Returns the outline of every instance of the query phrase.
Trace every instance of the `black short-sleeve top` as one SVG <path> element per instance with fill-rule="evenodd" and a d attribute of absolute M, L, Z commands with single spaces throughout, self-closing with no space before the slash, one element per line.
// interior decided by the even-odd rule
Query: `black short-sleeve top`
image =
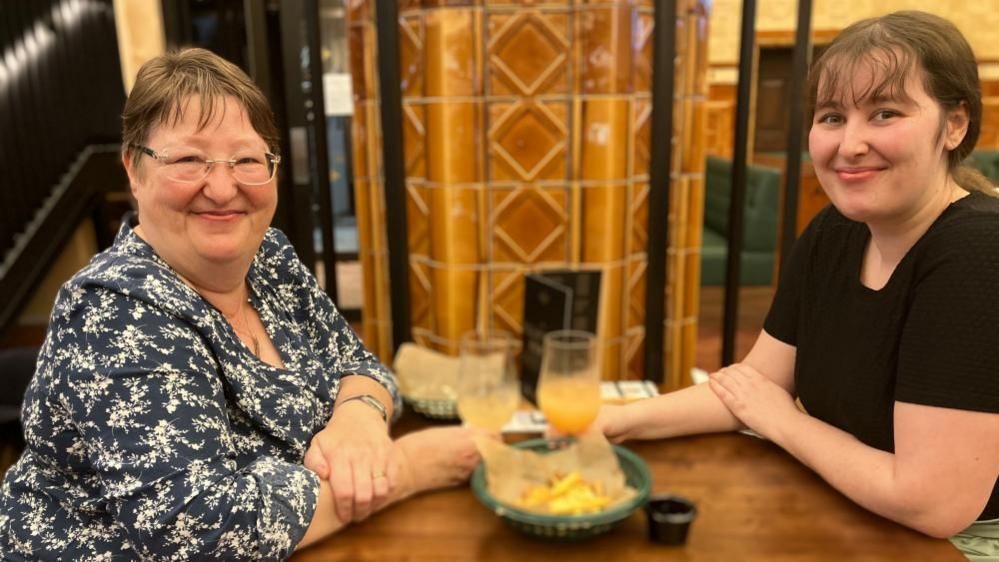
<path fill-rule="evenodd" d="M 849 220 L 830 205 L 817 216 L 795 244 L 764 326 L 769 335 L 796 347 L 795 384 L 800 401 L 811 415 L 846 431 L 870 446 L 893 453 L 893 406 L 895 401 L 992 413 L 999 412 L 999 199 L 975 192 L 951 204 L 901 260 L 884 287 L 876 291 L 861 284 L 860 273 L 870 232 L 866 224 Z M 979 521 L 999 517 L 999 485 L 998 481 Z"/>

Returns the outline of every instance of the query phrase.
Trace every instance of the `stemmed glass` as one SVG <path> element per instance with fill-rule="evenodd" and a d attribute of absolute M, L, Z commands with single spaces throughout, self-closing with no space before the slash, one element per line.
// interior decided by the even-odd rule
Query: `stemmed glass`
<path fill-rule="evenodd" d="M 589 332 L 573 330 L 559 330 L 544 335 L 542 361 L 539 380 L 538 397 L 539 405 L 551 426 L 564 433 L 575 435 L 582 433 L 595 419 L 601 406 L 600 387 L 600 375 L 596 360 L 597 350 L 595 335 Z"/>
<path fill-rule="evenodd" d="M 461 418 L 472 426 L 490 431 L 499 431 L 510 419 L 519 405 L 520 398 L 519 385 L 513 363 L 513 338 L 508 332 L 495 331 L 490 333 L 473 332 L 465 333 L 460 342 L 458 393 L 458 411 Z"/>

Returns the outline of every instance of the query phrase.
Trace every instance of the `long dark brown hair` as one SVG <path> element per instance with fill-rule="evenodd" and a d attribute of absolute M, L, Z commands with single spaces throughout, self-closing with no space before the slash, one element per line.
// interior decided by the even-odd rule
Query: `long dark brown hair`
<path fill-rule="evenodd" d="M 969 118 L 967 131 L 961 143 L 947 154 L 949 171 L 961 188 L 995 194 L 995 186 L 977 170 L 961 164 L 972 152 L 979 137 L 982 118 L 981 88 L 974 53 L 961 32 L 950 22 L 938 16 L 918 11 L 899 11 L 884 16 L 861 20 L 844 29 L 813 64 L 808 85 L 810 114 L 816 106 L 839 96 L 852 95 L 852 99 L 834 101 L 858 103 L 862 100 L 881 97 L 906 100 L 905 82 L 915 72 L 921 72 L 924 90 L 941 106 L 941 135 L 945 128 L 948 113 L 964 104 Z M 874 77 L 869 85 L 861 91 L 848 92 L 850 83 L 857 68 L 862 65 L 869 67 Z"/>

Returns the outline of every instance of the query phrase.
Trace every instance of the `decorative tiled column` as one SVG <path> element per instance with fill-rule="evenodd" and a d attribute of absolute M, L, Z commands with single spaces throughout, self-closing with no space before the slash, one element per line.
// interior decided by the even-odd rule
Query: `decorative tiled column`
<path fill-rule="evenodd" d="M 377 37 L 374 22 L 373 3 L 366 0 L 348 0 L 348 13 L 351 68 L 354 98 L 354 113 L 352 121 L 352 149 L 355 203 L 358 233 L 358 247 L 363 279 L 362 337 L 366 345 L 388 363 L 392 358 L 391 314 L 389 292 L 387 241 L 387 228 L 385 211 L 380 114 L 380 100 L 377 70 Z"/>
<path fill-rule="evenodd" d="M 708 34 L 708 3 L 704 0 L 679 0 L 678 5 L 677 26 L 677 58 L 674 87 L 674 120 L 673 153 L 669 226 L 668 274 L 666 291 L 667 313 L 664 329 L 667 384 L 673 388 L 690 384 L 690 370 L 694 366 L 700 291 L 700 259 L 703 225 L 705 149 L 705 130 L 707 106 Z"/>
<path fill-rule="evenodd" d="M 605 379 L 640 378 L 643 373 L 650 129 L 653 7 L 651 0 L 576 2 L 565 0 L 404 0 L 399 3 L 400 64 L 402 80 L 412 332 L 417 343 L 454 353 L 461 334 L 478 326 L 521 332 L 524 274 L 539 269 L 565 267 L 599 269 L 604 273 L 600 327 Z M 665 338 L 668 384 L 677 387 L 692 364 L 696 319 L 703 171 L 703 140 L 695 123 L 704 99 L 706 16 L 700 1 L 680 0 L 678 10 L 675 128 Z M 361 132 L 377 122 L 377 110 L 366 111 L 355 127 L 355 167 L 366 174 L 357 186 L 360 238 L 366 284 L 364 314 L 365 336 L 384 357 L 388 320 L 382 192 L 373 141 Z M 358 110 L 377 107 L 371 3 L 352 2 L 352 53 Z"/>

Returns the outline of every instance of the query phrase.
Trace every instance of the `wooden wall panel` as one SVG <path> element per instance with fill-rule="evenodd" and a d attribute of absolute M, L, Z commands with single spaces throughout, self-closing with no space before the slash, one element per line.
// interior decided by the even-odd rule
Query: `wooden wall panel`
<path fill-rule="evenodd" d="M 705 141 L 705 149 L 707 154 L 728 158 L 732 158 L 732 146 L 734 133 L 736 98 L 736 86 L 732 84 L 714 84 L 709 86 L 708 100 L 706 104 Z"/>
<path fill-rule="evenodd" d="M 130 92 L 139 68 L 146 62 L 166 52 L 166 41 L 163 25 L 160 2 L 153 0 L 114 0 L 113 4 L 121 70 L 126 93 Z"/>
<path fill-rule="evenodd" d="M 999 9 L 995 0 L 987 0 L 979 2 L 926 0 L 881 0 L 874 2 L 867 0 L 840 0 L 833 2 L 813 2 L 812 29 L 826 29 L 839 30 L 860 19 L 882 15 L 898 10 L 915 9 L 934 13 L 952 21 L 964 34 L 978 57 L 989 60 L 999 60 Z M 741 18 L 741 0 L 714 0 L 711 17 L 710 64 L 737 64 L 739 47 L 739 25 Z M 769 0 L 758 3 L 756 27 L 760 32 L 769 33 L 787 32 L 795 28 L 796 16 L 796 0 Z"/>
<path fill-rule="evenodd" d="M 999 150 L 999 81 L 991 80 L 982 82 L 983 106 L 983 119 L 980 136 L 977 147 L 986 150 Z"/>

